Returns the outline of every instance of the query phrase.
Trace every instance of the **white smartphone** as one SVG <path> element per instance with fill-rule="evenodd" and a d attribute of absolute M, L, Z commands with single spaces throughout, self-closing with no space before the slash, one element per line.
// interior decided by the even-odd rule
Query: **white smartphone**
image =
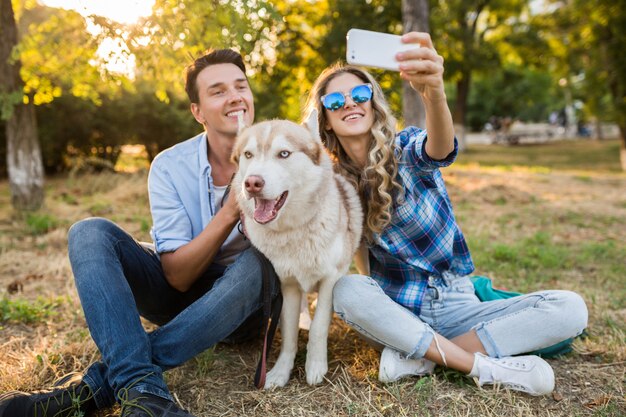
<path fill-rule="evenodd" d="M 399 52 L 419 47 L 419 45 L 413 44 L 405 44 L 401 42 L 401 36 L 390 34 L 358 29 L 349 29 L 346 37 L 347 41 L 346 60 L 349 64 L 380 68 L 395 71 L 399 71 L 399 63 L 395 60 L 395 55 Z"/>

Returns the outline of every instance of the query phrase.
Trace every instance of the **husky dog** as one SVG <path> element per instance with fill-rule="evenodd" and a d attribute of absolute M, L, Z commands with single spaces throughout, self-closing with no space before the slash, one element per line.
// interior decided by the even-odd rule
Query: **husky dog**
<path fill-rule="evenodd" d="M 282 338 L 281 352 L 272 370 L 267 374 L 265 388 L 285 386 L 290 376 L 297 350 L 298 324 L 302 295 L 317 289 L 319 299 L 310 329 L 305 370 L 307 383 L 311 385 L 320 383 L 327 372 L 327 336 L 332 314 L 332 292 L 337 279 L 346 274 L 361 239 L 363 215 L 359 198 L 353 186 L 344 177 L 333 172 L 333 165 L 319 138 L 317 113 L 311 115 L 305 127 L 286 120 L 275 120 L 263 122 L 242 129 L 235 144 L 232 157 L 239 166 L 232 185 L 242 212 L 246 231 L 251 241 L 272 263 L 281 282 L 283 301 L 280 321 Z"/>

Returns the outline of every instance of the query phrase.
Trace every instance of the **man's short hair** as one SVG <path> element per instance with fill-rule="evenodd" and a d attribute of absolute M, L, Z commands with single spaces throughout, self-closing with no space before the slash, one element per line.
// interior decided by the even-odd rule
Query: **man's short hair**
<path fill-rule="evenodd" d="M 186 68 L 186 76 L 185 89 L 191 103 L 199 103 L 199 94 L 196 81 L 199 73 L 204 69 L 212 65 L 228 63 L 236 65 L 245 75 L 246 71 L 242 56 L 237 52 L 231 49 L 220 49 L 210 51 L 206 54 L 198 58 Z"/>

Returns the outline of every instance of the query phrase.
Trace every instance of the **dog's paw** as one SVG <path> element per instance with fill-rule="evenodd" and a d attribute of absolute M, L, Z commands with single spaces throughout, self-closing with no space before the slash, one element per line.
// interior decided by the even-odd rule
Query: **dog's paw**
<path fill-rule="evenodd" d="M 307 383 L 310 385 L 314 385 L 318 384 L 322 382 L 328 370 L 327 360 L 309 360 L 308 357 L 305 366 Z"/>
<path fill-rule="evenodd" d="M 291 370 L 275 366 L 274 368 L 267 373 L 265 382 L 264 389 L 271 389 L 280 387 L 284 387 L 287 383 L 289 379 Z"/>

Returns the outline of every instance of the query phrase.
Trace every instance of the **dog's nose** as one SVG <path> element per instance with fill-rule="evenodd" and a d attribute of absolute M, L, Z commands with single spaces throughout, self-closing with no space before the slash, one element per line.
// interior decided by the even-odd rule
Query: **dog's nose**
<path fill-rule="evenodd" d="M 263 178 L 259 176 L 255 175 L 251 175 L 246 178 L 244 184 L 245 184 L 245 188 L 248 193 L 255 194 L 261 192 L 263 188 L 265 183 Z"/>

